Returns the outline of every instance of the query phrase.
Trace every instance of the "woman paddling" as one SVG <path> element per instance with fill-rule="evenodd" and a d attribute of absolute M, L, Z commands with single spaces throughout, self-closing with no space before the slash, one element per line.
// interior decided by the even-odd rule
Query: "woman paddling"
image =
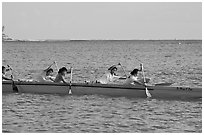
<path fill-rule="evenodd" d="M 137 69 L 137 68 L 133 70 L 130 74 L 130 76 L 126 79 L 125 84 L 138 85 L 144 85 L 144 83 L 143 78 L 141 82 L 141 79 L 138 79 L 138 72 L 144 70 L 142 69 L 143 65 L 141 63 L 140 65 L 140 69 Z M 149 78 L 146 78 L 146 83 L 147 83 L 151 80 Z"/>
<path fill-rule="evenodd" d="M 71 68 L 69 71 L 65 68 L 67 67 L 64 67 L 60 68 L 56 77 L 54 81 L 54 82 L 59 83 L 63 82 L 61 83 L 67 83 L 65 80 L 65 76 L 67 73 L 71 73 Z"/>
<path fill-rule="evenodd" d="M 56 63 L 54 62 L 49 66 L 47 67 L 49 68 L 47 68 L 41 72 L 41 73 L 36 76 L 35 80 L 39 82 L 45 82 L 49 81 L 53 82 L 54 80 L 55 79 L 51 76 L 53 72 L 53 69 L 50 67 L 52 66 Z"/>
<path fill-rule="evenodd" d="M 99 80 L 96 80 L 96 83 L 106 84 L 111 83 L 118 79 L 125 79 L 123 77 L 119 76 L 115 73 L 117 71 L 117 67 L 114 65 L 109 68 L 107 73 L 102 76 Z"/>
<path fill-rule="evenodd" d="M 2 66 L 2 79 L 3 81 L 8 80 L 12 80 L 12 78 L 10 78 L 6 77 L 6 72 L 10 70 L 11 69 L 6 69 L 6 67 L 4 66 Z"/>

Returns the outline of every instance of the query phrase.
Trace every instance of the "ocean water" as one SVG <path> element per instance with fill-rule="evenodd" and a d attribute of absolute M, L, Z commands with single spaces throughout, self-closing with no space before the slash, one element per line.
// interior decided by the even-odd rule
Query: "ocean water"
<path fill-rule="evenodd" d="M 202 132 L 202 101 L 180 101 L 136 99 L 130 99 L 123 97 L 116 98 L 96 95 L 88 96 L 69 96 L 34 94 L 2 94 L 2 132 L 65 132 L 69 133 L 78 132 L 86 133 L 89 132 L 93 133 L 98 132 L 121 133 L 139 133 L 184 132 Z M 58 68 L 64 66 L 68 67 L 72 66 L 74 69 L 73 78 L 73 82 L 83 82 L 86 80 L 94 80 L 103 75 L 107 68 L 120 62 L 127 73 L 140 65 L 141 61 L 144 65 L 145 75 L 151 78 L 150 84 L 162 82 L 172 82 L 174 86 L 202 87 L 202 41 L 198 40 L 191 41 L 187 40 L 177 41 L 179 40 L 172 40 L 168 41 L 77 41 L 33 42 L 2 42 L 2 65 L 10 64 L 14 70 L 14 76 L 16 79 L 21 78 L 32 79 L 36 73 L 45 68 L 54 61 L 57 61 Z M 123 70 L 119 67 L 118 74 L 123 75 Z M 56 66 L 53 67 L 56 74 Z M 69 80 L 69 76 L 65 77 Z"/>

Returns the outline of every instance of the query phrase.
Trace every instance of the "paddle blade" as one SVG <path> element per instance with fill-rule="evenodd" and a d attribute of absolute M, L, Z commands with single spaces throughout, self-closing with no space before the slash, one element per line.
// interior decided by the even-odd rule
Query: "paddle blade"
<path fill-rule="evenodd" d="M 72 93 L 70 88 L 69 93 L 70 96 Z"/>
<path fill-rule="evenodd" d="M 12 83 L 13 92 L 18 92 L 18 89 L 13 80 Z"/>
<path fill-rule="evenodd" d="M 152 97 L 150 93 L 147 88 L 146 86 L 145 90 L 146 88 L 146 92 L 147 98 L 151 98 Z"/>

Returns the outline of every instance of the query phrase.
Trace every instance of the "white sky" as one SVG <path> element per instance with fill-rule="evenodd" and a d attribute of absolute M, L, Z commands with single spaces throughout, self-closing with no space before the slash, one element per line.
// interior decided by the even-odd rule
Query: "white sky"
<path fill-rule="evenodd" d="M 13 3 L 2 3 L 2 23 L 6 26 L 5 33 L 11 37 L 17 39 L 121 39 L 119 40 L 135 39 L 202 39 L 202 2 L 193 3 L 188 2 L 160 3 L 156 2 L 152 3 L 148 2 L 142 3 L 137 2 L 125 3 L 87 3 L 72 3 L 70 2 L 64 3 Z"/>

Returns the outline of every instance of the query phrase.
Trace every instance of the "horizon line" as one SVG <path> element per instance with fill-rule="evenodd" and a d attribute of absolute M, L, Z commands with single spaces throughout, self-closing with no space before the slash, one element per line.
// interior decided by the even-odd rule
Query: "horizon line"
<path fill-rule="evenodd" d="M 35 42 L 40 41 L 38 42 L 42 41 L 40 42 L 47 41 L 159 41 L 164 40 L 162 41 L 169 40 L 175 41 L 188 40 L 196 40 L 194 41 L 199 40 L 203 41 L 201 40 L 203 39 L 13 39 L 11 40 L 2 40 L 2 42 L 22 41 L 34 41 L 32 42 L 37 41 Z"/>

